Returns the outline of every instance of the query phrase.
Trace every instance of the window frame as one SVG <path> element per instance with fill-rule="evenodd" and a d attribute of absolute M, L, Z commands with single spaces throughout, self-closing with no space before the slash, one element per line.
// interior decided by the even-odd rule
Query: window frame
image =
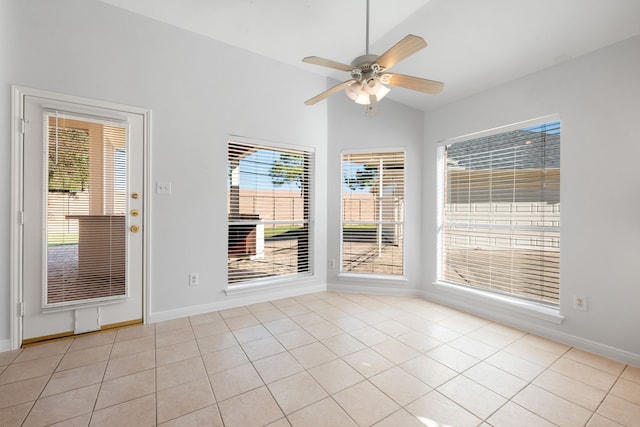
<path fill-rule="evenodd" d="M 231 197 L 231 185 L 227 176 L 227 200 L 225 205 L 226 219 L 227 253 L 227 272 L 226 277 L 227 285 L 224 292 L 228 295 L 250 291 L 255 288 L 266 288 L 283 286 L 292 282 L 299 283 L 309 280 L 314 277 L 314 220 L 315 176 L 315 149 L 311 147 L 294 145 L 230 135 L 227 139 L 226 148 L 227 153 L 225 161 L 229 166 L 230 158 L 230 149 L 232 145 L 242 145 L 253 148 L 269 150 L 280 154 L 285 153 L 299 152 L 303 154 L 305 161 L 308 165 L 304 173 L 308 181 L 305 186 L 307 194 L 303 195 L 303 214 L 307 215 L 306 219 L 300 220 L 307 229 L 307 257 L 306 271 L 234 281 L 229 281 L 229 251 L 230 225 L 238 223 L 237 219 L 232 221 L 230 217 L 231 212 L 227 206 Z M 298 222 L 297 220 L 286 221 L 280 220 L 261 220 L 260 223 L 270 225 Z M 258 221 L 246 220 L 247 225 L 254 224 Z"/>
<path fill-rule="evenodd" d="M 440 141 L 436 145 L 436 162 L 437 166 L 436 181 L 437 210 L 436 229 L 437 236 L 436 241 L 436 279 L 433 284 L 455 296 L 467 297 L 474 301 L 481 301 L 497 307 L 505 307 L 541 319 L 560 324 L 564 318 L 560 314 L 560 282 L 558 286 L 558 301 L 556 305 L 541 303 L 509 293 L 489 290 L 444 280 L 444 250 L 445 200 L 446 184 L 444 147 L 457 143 L 528 128 L 552 122 L 559 122 L 562 130 L 562 121 L 558 114 L 551 115 L 495 128 L 484 131 L 472 133 L 449 139 Z M 558 242 L 562 241 L 558 226 Z M 560 142 L 559 151 L 563 147 Z M 557 199 L 559 205 L 562 199 Z"/>
<path fill-rule="evenodd" d="M 406 185 L 407 151 L 405 147 L 387 147 L 389 148 L 359 149 L 346 149 L 341 151 L 340 156 L 340 221 L 339 230 L 340 238 L 339 242 L 340 246 L 338 272 L 337 277 L 341 280 L 373 280 L 403 282 L 407 282 L 406 271 L 406 202 L 407 198 Z M 403 174 L 402 178 L 403 194 L 403 198 L 402 221 L 391 221 L 395 224 L 400 224 L 402 227 L 402 274 L 397 274 L 368 273 L 343 271 L 345 254 L 344 247 L 344 226 L 346 225 L 344 219 L 344 193 L 344 171 L 345 155 L 382 155 L 388 153 L 402 153 L 403 159 Z M 380 225 L 390 223 L 387 221 L 379 221 Z"/>

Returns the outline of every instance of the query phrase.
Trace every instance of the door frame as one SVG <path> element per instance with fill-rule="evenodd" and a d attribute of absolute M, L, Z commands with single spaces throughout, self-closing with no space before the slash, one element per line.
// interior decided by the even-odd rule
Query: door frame
<path fill-rule="evenodd" d="M 143 322 L 146 323 L 149 317 L 150 273 L 151 226 L 149 209 L 151 205 L 152 190 L 151 181 L 151 109 L 131 106 L 26 87 L 12 85 L 11 139 L 11 186 L 10 285 L 10 339 L 11 349 L 18 349 L 22 343 L 23 323 L 23 250 L 24 246 L 23 233 L 24 185 L 23 181 L 24 165 L 23 150 L 24 134 L 23 130 L 24 96 L 31 96 L 77 104 L 89 107 L 125 112 L 143 116 L 143 218 L 142 293 L 143 306 L 142 310 Z"/>

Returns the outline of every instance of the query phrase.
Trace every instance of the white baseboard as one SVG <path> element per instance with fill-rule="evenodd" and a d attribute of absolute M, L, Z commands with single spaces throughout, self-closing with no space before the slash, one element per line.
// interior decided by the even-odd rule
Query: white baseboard
<path fill-rule="evenodd" d="M 273 300 L 318 292 L 323 292 L 327 290 L 326 284 L 314 284 L 303 286 L 272 289 L 266 292 L 240 295 L 234 298 L 211 303 L 177 309 L 150 313 L 147 323 L 152 323 L 186 317 L 216 311 L 239 307 Z"/>
<path fill-rule="evenodd" d="M 4 340 L 0 340 L 0 352 L 8 351 L 11 350 L 11 341 L 10 339 L 6 339 Z"/>
<path fill-rule="evenodd" d="M 426 300 L 442 304 L 477 315 L 486 319 L 491 320 L 571 346 L 618 361 L 638 367 L 640 367 L 640 354 L 630 352 L 560 331 L 555 330 L 536 323 L 530 322 L 523 318 L 516 317 L 497 310 L 492 310 L 479 304 L 473 304 L 440 294 L 436 294 L 423 292 L 421 297 Z"/>

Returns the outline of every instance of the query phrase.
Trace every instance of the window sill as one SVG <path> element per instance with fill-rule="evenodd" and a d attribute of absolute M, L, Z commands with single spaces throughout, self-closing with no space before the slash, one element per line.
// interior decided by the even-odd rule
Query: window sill
<path fill-rule="evenodd" d="M 347 273 L 339 273 L 337 277 L 339 280 L 350 281 L 374 281 L 397 282 L 406 282 L 409 280 L 404 276 L 391 275 L 369 274 Z"/>
<path fill-rule="evenodd" d="M 438 287 L 450 294 L 467 298 L 497 308 L 503 308 L 523 314 L 528 316 L 558 324 L 562 323 L 564 318 L 557 309 L 542 306 L 532 303 L 501 295 L 483 291 L 478 289 L 469 288 L 445 282 L 437 281 L 432 284 Z"/>
<path fill-rule="evenodd" d="M 308 282 L 312 282 L 316 277 L 310 273 L 306 274 L 297 275 L 285 278 L 279 278 L 267 279 L 245 283 L 229 285 L 224 290 L 226 295 L 234 295 L 267 290 L 281 288 Z"/>

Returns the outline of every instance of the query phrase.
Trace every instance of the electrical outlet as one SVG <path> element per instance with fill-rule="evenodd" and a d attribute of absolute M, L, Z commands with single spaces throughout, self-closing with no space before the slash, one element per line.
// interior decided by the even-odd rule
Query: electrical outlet
<path fill-rule="evenodd" d="M 197 273 L 190 273 L 189 276 L 189 286 L 195 286 L 199 284 L 199 274 Z"/>
<path fill-rule="evenodd" d="M 335 268 L 335 259 L 330 259 L 329 262 L 329 268 Z"/>
<path fill-rule="evenodd" d="M 578 296 L 574 295 L 573 300 L 573 305 L 575 310 L 586 311 L 587 311 L 587 297 L 585 296 Z"/>
<path fill-rule="evenodd" d="M 162 182 L 158 181 L 156 184 L 156 193 L 159 194 L 163 194 L 170 195 L 171 193 L 171 183 L 169 182 Z"/>

